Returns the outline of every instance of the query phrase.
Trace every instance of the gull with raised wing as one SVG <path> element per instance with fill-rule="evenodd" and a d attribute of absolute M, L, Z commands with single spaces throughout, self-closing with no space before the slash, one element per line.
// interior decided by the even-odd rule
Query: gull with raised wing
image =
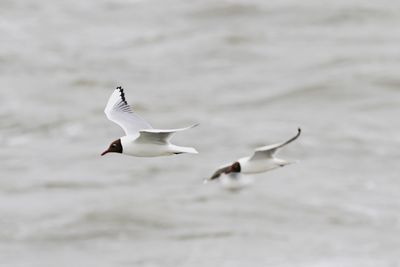
<path fill-rule="evenodd" d="M 244 157 L 237 160 L 232 163 L 227 164 L 222 166 L 209 178 L 204 181 L 218 179 L 222 174 L 233 174 L 237 173 L 246 174 L 251 174 L 260 173 L 275 169 L 279 167 L 282 167 L 291 163 L 285 160 L 281 159 L 275 157 L 276 152 L 283 147 L 297 139 L 301 135 L 301 130 L 302 129 L 298 128 L 298 133 L 292 138 L 285 142 L 266 146 L 258 148 L 255 150 L 253 155 L 249 157 Z"/>
<path fill-rule="evenodd" d="M 101 154 L 102 156 L 108 153 L 119 153 L 139 157 L 152 157 L 163 156 L 186 153 L 197 154 L 198 152 L 193 147 L 184 147 L 173 145 L 170 141 L 171 137 L 177 132 L 186 130 L 197 126 L 197 124 L 185 128 L 175 129 L 155 129 L 146 121 L 138 115 L 134 113 L 126 101 L 124 91 L 122 87 L 117 87 L 109 98 L 107 105 L 104 111 L 108 119 L 116 123 L 124 130 L 126 135 L 118 139 L 111 143 L 108 149 Z"/>

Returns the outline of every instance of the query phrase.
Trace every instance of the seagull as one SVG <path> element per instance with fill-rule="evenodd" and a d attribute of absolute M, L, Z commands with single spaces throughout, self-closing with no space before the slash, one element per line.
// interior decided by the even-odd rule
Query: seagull
<path fill-rule="evenodd" d="M 186 153 L 195 154 L 199 153 L 193 147 L 183 147 L 174 145 L 169 141 L 175 133 L 195 127 L 198 123 L 188 127 L 177 129 L 154 129 L 148 122 L 138 115 L 134 113 L 128 104 L 125 98 L 124 89 L 119 86 L 114 91 L 110 97 L 104 111 L 108 119 L 119 125 L 124 131 L 126 135 L 112 142 L 107 150 L 102 153 L 101 156 L 111 152 L 124 154 L 139 157 L 154 157 L 163 156 Z"/>
<path fill-rule="evenodd" d="M 232 163 L 227 164 L 222 166 L 209 178 L 205 180 L 205 182 L 219 178 L 223 174 L 252 174 L 265 172 L 280 167 L 282 167 L 291 163 L 285 160 L 281 159 L 275 157 L 276 152 L 280 150 L 283 147 L 297 139 L 301 135 L 301 130 L 302 129 L 298 128 L 298 133 L 292 138 L 285 142 L 266 146 L 255 149 L 253 155 L 249 157 L 243 157 Z"/>

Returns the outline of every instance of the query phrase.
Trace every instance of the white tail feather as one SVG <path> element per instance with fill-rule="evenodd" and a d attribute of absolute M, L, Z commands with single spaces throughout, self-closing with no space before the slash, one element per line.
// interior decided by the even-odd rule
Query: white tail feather
<path fill-rule="evenodd" d="M 200 153 L 194 148 L 190 147 L 184 147 L 176 146 L 174 150 L 176 154 L 177 153 L 178 154 L 183 153 L 196 154 Z"/>

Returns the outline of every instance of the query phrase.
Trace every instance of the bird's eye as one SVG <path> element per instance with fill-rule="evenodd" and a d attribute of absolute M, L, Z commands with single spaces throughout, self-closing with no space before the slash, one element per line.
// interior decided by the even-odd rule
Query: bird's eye
<path fill-rule="evenodd" d="M 113 147 L 116 147 L 116 144 L 112 144 Z"/>

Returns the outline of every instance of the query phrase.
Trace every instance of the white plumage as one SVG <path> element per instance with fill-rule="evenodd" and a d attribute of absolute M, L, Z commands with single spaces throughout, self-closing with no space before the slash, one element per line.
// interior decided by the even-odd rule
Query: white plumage
<path fill-rule="evenodd" d="M 256 149 L 255 150 L 252 156 L 240 158 L 238 160 L 222 166 L 208 179 L 210 180 L 217 179 L 223 174 L 241 173 L 244 174 L 252 174 L 264 172 L 280 167 L 282 167 L 291 163 L 287 161 L 275 157 L 275 154 L 283 147 L 297 139 L 301 135 L 301 130 L 302 129 L 298 128 L 298 133 L 292 138 L 282 143 L 275 144 L 261 147 Z"/>
<path fill-rule="evenodd" d="M 104 111 L 108 119 L 119 125 L 124 131 L 126 135 L 115 141 L 109 147 L 102 155 L 112 152 L 120 153 L 140 157 L 153 157 L 170 155 L 174 154 L 189 153 L 195 154 L 198 153 L 193 147 L 184 147 L 173 145 L 170 141 L 173 135 L 177 132 L 186 130 L 197 126 L 198 124 L 183 128 L 175 129 L 154 129 L 148 122 L 138 115 L 134 113 L 132 109 L 128 104 L 125 97 L 124 91 L 121 87 L 117 87 L 110 97 Z"/>

